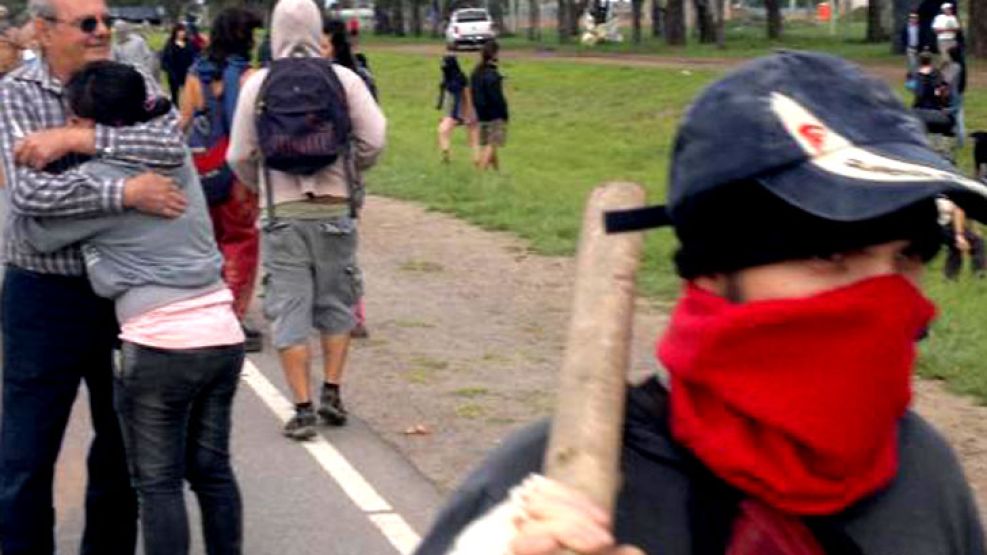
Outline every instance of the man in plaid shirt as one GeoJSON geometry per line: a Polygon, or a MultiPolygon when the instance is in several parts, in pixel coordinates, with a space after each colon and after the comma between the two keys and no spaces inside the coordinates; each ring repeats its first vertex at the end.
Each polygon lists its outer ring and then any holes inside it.
{"type": "MultiPolygon", "coordinates": [[[[107,555],[134,553],[137,511],[112,400],[112,351],[119,331],[111,301],[96,297],[87,282],[82,256],[77,246],[51,254],[36,253],[7,226],[3,255],[8,266],[0,305],[3,334],[3,411],[0,426],[0,552],[9,555],[54,553],[52,482],[55,461],[79,383],[86,381],[94,432],[87,463],[86,526],[80,553],[107,555]]],[[[168,218],[178,217],[185,210],[185,197],[173,181],[149,172],[128,180],[102,181],[80,174],[72,168],[89,157],[110,154],[138,162],[181,163],[187,154],[175,113],[135,127],[82,129],[68,126],[62,86],[82,65],[110,57],[110,20],[104,0],[31,0],[29,6],[43,53],[43,63],[11,72],[0,86],[0,148],[12,221],[22,217],[81,217],[132,209],[168,218]]],[[[159,95],[159,86],[149,78],[149,90],[159,95]]]]}

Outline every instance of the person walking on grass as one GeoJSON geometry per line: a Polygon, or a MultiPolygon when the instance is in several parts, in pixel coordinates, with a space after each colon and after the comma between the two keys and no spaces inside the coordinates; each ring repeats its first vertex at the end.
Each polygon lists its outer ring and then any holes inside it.
{"type": "Polygon", "coordinates": [[[355,217],[363,194],[360,172],[373,166],[385,143],[386,120],[364,81],[351,70],[323,59],[320,47],[323,26],[318,7],[310,0],[279,0],[274,9],[271,23],[273,60],[269,69],[261,69],[244,84],[235,114],[227,160],[239,179],[254,191],[263,184],[264,213],[263,256],[266,275],[264,314],[272,323],[272,339],[297,408],[282,433],[297,441],[315,436],[316,412],[312,403],[309,342],[313,327],[320,335],[323,358],[319,415],[329,425],[343,425],[347,418],[340,391],[352,331],[356,322],[352,309],[362,294],[362,275],[357,260],[357,230],[355,217]],[[312,164],[306,153],[324,146],[338,147],[328,165],[312,164]],[[313,127],[304,123],[325,117],[330,112],[334,119],[313,127]],[[293,88],[299,83],[309,83],[308,95],[299,95],[293,88]],[[328,127],[333,133],[312,135],[306,132],[311,128],[315,134],[328,127]],[[271,158],[290,152],[290,160],[271,158]],[[300,122],[294,116],[300,113],[305,120],[300,122]],[[285,79],[274,79],[274,71],[285,79]],[[348,131],[336,132],[344,124],[348,131]]]}
{"type": "MultiPolygon", "coordinates": [[[[128,127],[69,128],[64,84],[89,61],[110,59],[110,17],[104,0],[30,0],[28,7],[42,54],[38,62],[15,69],[0,82],[0,147],[10,211],[4,245],[5,275],[0,306],[3,335],[3,396],[0,429],[0,551],[7,555],[51,555],[54,551],[55,514],[52,486],[56,459],[80,382],[85,380],[94,434],[87,459],[86,520],[79,553],[90,555],[133,555],[136,542],[137,503],[129,478],[119,423],[113,408],[113,351],[119,331],[112,302],[95,294],[86,278],[82,251],[77,243],[49,254],[37,251],[16,232],[18,220],[28,217],[75,218],[135,211],[165,218],[176,218],[185,211],[186,197],[170,178],[149,172],[122,179],[106,179],[84,174],[76,168],[84,159],[110,155],[147,167],[178,166],[185,160],[186,152],[175,112],[128,127]]],[[[154,96],[161,95],[157,83],[148,78],[146,88],[154,96]]]]}
{"type": "MultiPolygon", "coordinates": [[[[244,186],[230,170],[225,161],[233,115],[242,85],[252,73],[250,62],[254,44],[253,31],[261,26],[261,19],[247,8],[226,8],[214,18],[207,47],[192,67],[180,104],[183,129],[190,131],[189,140],[206,194],[218,244],[224,258],[224,279],[234,293],[234,308],[239,318],[244,321],[254,293],[260,254],[260,237],[257,225],[259,214],[259,200],[256,192],[244,186]]],[[[260,333],[244,324],[247,352],[262,350],[262,338],[260,333]]]]}
{"type": "Polygon", "coordinates": [[[498,70],[498,59],[499,45],[494,39],[483,44],[480,62],[475,68],[470,78],[470,88],[474,107],[479,125],[479,142],[480,150],[477,168],[482,171],[489,169],[499,170],[498,148],[505,147],[509,117],[508,104],[503,91],[503,77],[498,70]]]}
{"type": "MultiPolygon", "coordinates": [[[[114,403],[121,425],[132,480],[138,495],[144,550],[146,555],[186,555],[189,551],[189,531],[183,488],[187,480],[199,501],[206,550],[213,555],[236,555],[242,551],[242,514],[240,494],[230,462],[232,405],[244,359],[243,334],[232,307],[233,296],[221,277],[222,258],[215,243],[207,205],[190,157],[182,165],[151,168],[174,179],[185,194],[189,205],[181,217],[169,220],[132,211],[81,218],[18,218],[18,235],[40,253],[50,253],[80,243],[89,280],[96,294],[114,300],[123,343],[115,380],[114,403]]],[[[145,123],[171,111],[171,103],[163,98],[150,101],[141,74],[128,65],[106,61],[89,63],[65,85],[73,126],[86,129],[99,125],[117,128],[145,123]]],[[[145,166],[108,154],[77,166],[76,171],[97,180],[124,180],[140,174],[145,166]]]]}
{"type": "Polygon", "coordinates": [[[922,293],[922,272],[942,245],[935,198],[946,194],[978,220],[987,219],[987,185],[967,178],[928,147],[921,124],[907,112],[891,89],[842,59],[820,54],[786,52],[751,62],[707,88],[690,107],[680,125],[672,154],[667,205],[611,216],[612,232],[671,224],[680,244],[674,260],[683,290],[655,350],[668,380],[655,376],[628,390],[617,496],[612,516],[572,489],[540,476],[549,428],[543,421],[506,440],[459,488],[418,547],[416,555],[550,555],[564,550],[589,555],[822,555],[827,554],[984,555],[984,537],[974,498],[955,455],[943,437],[910,408],[917,346],[933,323],[937,307],[922,293]]]}
{"type": "Polygon", "coordinates": [[[188,36],[186,25],[180,23],[176,23],[162,51],[161,58],[161,66],[167,77],[171,95],[171,101],[177,106],[180,102],[180,93],[185,84],[188,73],[194,62],[199,52],[188,36]]]}
{"type": "Polygon", "coordinates": [[[474,109],[469,84],[469,80],[460,67],[456,56],[451,54],[443,57],[441,69],[442,79],[439,85],[439,94],[437,109],[443,111],[437,130],[441,158],[444,163],[449,163],[451,156],[452,135],[456,127],[462,126],[466,128],[468,140],[473,152],[473,164],[479,164],[479,128],[474,109]]]}

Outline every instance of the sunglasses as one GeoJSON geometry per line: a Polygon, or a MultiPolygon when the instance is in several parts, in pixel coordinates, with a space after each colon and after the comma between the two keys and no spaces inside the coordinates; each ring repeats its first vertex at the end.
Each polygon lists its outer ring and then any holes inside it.
{"type": "Polygon", "coordinates": [[[88,16],[74,21],[65,20],[54,17],[45,17],[44,19],[54,22],[78,27],[83,33],[90,34],[94,33],[97,29],[101,21],[106,29],[111,29],[115,21],[114,17],[107,14],[103,14],[99,16],[88,16]]]}

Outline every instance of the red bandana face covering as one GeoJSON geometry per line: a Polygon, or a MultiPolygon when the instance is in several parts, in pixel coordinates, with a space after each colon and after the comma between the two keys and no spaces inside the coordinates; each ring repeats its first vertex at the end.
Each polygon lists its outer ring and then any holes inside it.
{"type": "Polygon", "coordinates": [[[672,433],[719,477],[751,496],[787,513],[800,515],[833,514],[890,483],[897,471],[897,424],[911,400],[910,382],[916,341],[935,314],[935,308],[905,277],[884,275],[812,297],[735,304],[690,284],[674,312],[669,328],[658,346],[658,356],[671,375],[670,403],[672,433]]]}

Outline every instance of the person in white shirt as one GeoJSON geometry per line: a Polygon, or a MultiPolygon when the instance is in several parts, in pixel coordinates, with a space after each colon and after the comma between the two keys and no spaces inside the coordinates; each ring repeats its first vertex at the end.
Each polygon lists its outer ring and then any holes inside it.
{"type": "Polygon", "coordinates": [[[936,35],[938,51],[945,62],[948,50],[952,47],[957,45],[957,36],[960,31],[960,25],[955,13],[955,9],[953,3],[944,3],[941,7],[941,13],[935,17],[932,24],[932,28],[936,35]]]}

